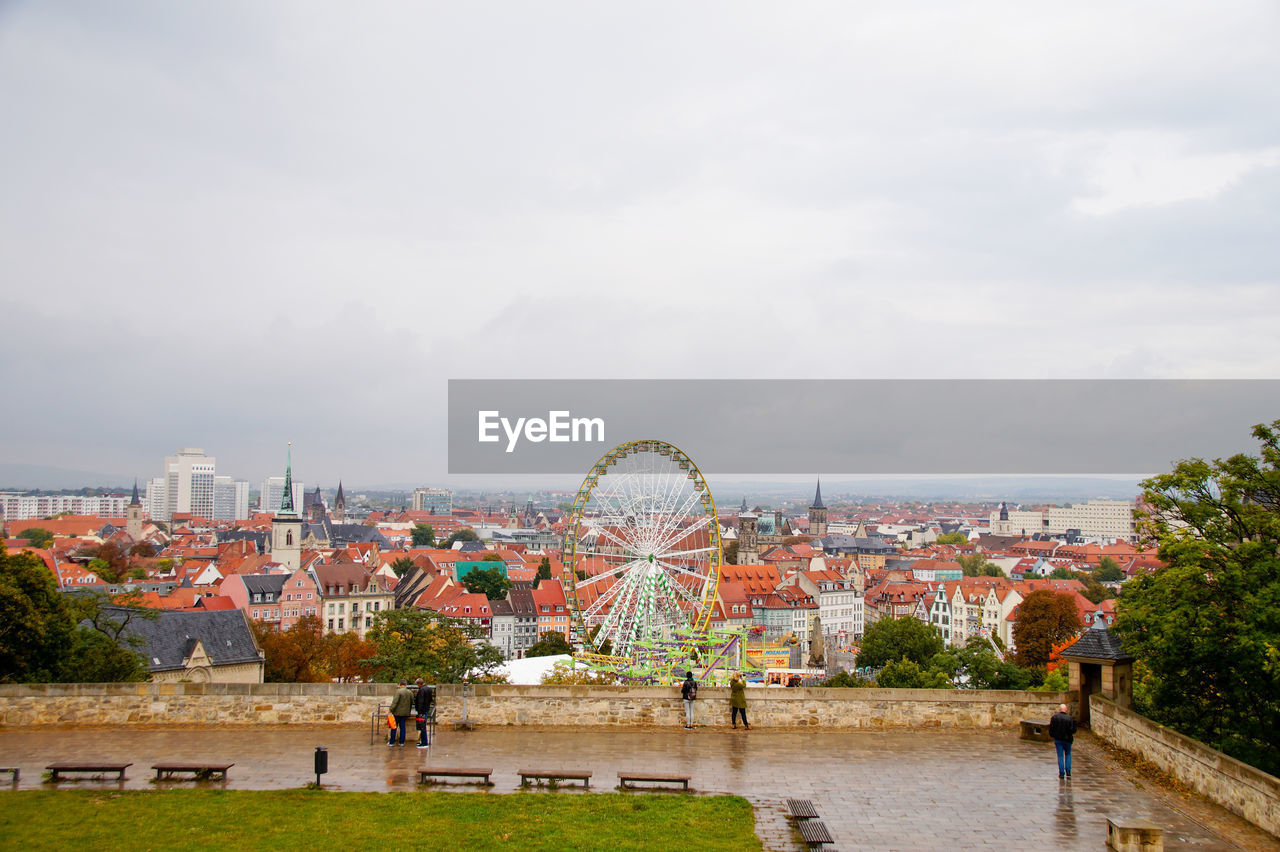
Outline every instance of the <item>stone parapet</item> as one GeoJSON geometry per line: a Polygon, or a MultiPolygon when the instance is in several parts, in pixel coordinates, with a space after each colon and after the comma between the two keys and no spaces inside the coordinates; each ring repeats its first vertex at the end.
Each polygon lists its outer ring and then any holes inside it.
{"type": "MultiPolygon", "coordinates": [[[[367,723],[378,705],[388,703],[396,688],[390,684],[274,684],[132,683],[128,684],[68,684],[0,685],[0,724],[10,727],[55,725],[322,724],[367,723]]],[[[1046,719],[1068,694],[1012,691],[791,688],[748,690],[748,712],[753,727],[852,729],[1013,726],[1023,719],[1046,719]]],[[[439,722],[448,725],[466,719],[477,725],[683,726],[683,711],[677,687],[475,685],[442,685],[437,690],[439,722]]],[[[702,687],[696,707],[698,725],[728,723],[728,688],[702,687]]]]}
{"type": "Polygon", "coordinates": [[[1095,693],[1090,699],[1092,731],[1099,737],[1152,763],[1194,791],[1274,835],[1280,836],[1280,779],[1215,750],[1200,742],[1158,724],[1095,693]]]}

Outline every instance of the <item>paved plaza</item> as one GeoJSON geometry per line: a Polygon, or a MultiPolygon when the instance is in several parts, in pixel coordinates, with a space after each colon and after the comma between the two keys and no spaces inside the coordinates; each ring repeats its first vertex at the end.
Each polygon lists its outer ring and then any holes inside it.
{"type": "MultiPolygon", "coordinates": [[[[42,781],[43,766],[57,760],[103,759],[133,762],[125,782],[92,780],[60,785],[69,788],[153,789],[183,782],[153,783],[152,762],[188,759],[235,762],[227,782],[204,784],[232,789],[297,788],[313,780],[313,748],[329,748],[328,789],[352,791],[417,790],[417,768],[429,766],[492,766],[494,787],[448,785],[461,794],[503,795],[519,790],[518,769],[540,767],[591,770],[593,791],[613,789],[619,771],[670,771],[689,775],[697,792],[742,794],[756,807],[756,831],[768,850],[802,849],[783,813],[784,797],[812,798],[841,850],[993,849],[1102,850],[1107,816],[1139,818],[1164,827],[1166,850],[1277,849],[1276,839],[1200,798],[1176,794],[1131,773],[1086,732],[1077,742],[1073,780],[1059,782],[1052,744],[1019,740],[1016,729],[859,732],[730,729],[506,728],[458,732],[440,729],[431,749],[387,748],[380,730],[373,745],[369,727],[271,727],[256,728],[89,728],[0,730],[0,765],[20,765],[22,789],[48,788],[42,781]]],[[[563,786],[554,795],[581,795],[563,786]]]]}

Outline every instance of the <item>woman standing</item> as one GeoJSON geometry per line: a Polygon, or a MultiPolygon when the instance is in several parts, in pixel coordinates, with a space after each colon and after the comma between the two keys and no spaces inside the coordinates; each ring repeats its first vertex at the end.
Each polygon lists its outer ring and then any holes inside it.
{"type": "Polygon", "coordinates": [[[741,716],[744,727],[749,730],[750,726],[747,720],[746,711],[745,682],[740,672],[735,672],[730,681],[731,696],[730,701],[732,726],[737,729],[737,717],[741,716]]]}

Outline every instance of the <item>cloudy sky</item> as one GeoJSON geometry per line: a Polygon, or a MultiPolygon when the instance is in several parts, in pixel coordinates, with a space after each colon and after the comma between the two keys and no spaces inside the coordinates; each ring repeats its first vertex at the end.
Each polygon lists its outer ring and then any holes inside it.
{"type": "Polygon", "coordinates": [[[0,461],[149,477],[177,446],[201,446],[219,458],[219,472],[256,480],[279,469],[288,439],[307,483],[445,482],[445,391],[448,378],[1139,378],[1278,378],[1280,370],[1280,12],[1274,2],[1027,3],[678,3],[12,2],[0,2],[0,380],[7,402],[0,461]]]}

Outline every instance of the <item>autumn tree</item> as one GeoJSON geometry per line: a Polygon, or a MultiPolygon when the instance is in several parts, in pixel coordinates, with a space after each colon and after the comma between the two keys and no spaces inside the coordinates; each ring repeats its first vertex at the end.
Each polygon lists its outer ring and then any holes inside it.
{"type": "Polygon", "coordinates": [[[735,540],[724,544],[722,549],[723,559],[726,564],[737,564],[738,552],[738,542],[735,540]]]}
{"type": "Polygon", "coordinates": [[[385,682],[422,677],[430,683],[457,683],[467,676],[487,676],[503,662],[501,652],[479,636],[478,631],[462,620],[448,618],[430,610],[402,609],[384,611],[377,614],[366,636],[378,652],[368,662],[376,680],[385,682]]]}
{"type": "Polygon", "coordinates": [[[1115,631],[1148,674],[1139,709],[1157,721],[1273,774],[1280,772],[1280,628],[1280,422],[1256,425],[1251,432],[1260,445],[1260,455],[1240,454],[1210,461],[1194,458],[1178,462],[1172,471],[1143,481],[1143,502],[1148,508],[1139,518],[1139,533],[1158,546],[1158,555],[1166,568],[1128,580],[1118,602],[1115,631]]]}
{"type": "Polygon", "coordinates": [[[979,553],[968,555],[960,554],[956,556],[957,563],[961,566],[964,576],[971,577],[985,576],[998,577],[1005,576],[1002,570],[979,553]]]}
{"type": "Polygon", "coordinates": [[[268,682],[299,683],[329,681],[331,676],[329,669],[330,659],[326,645],[322,622],[318,616],[310,615],[301,618],[285,631],[278,630],[272,625],[256,621],[254,626],[259,644],[264,653],[264,680],[268,682]]]}
{"type": "Polygon", "coordinates": [[[1018,605],[1013,634],[1019,664],[1026,667],[1045,666],[1049,661],[1054,645],[1079,634],[1082,627],[1080,615],[1073,596],[1069,593],[1040,590],[1032,592],[1018,605]]]}
{"type": "Polygon", "coordinates": [[[943,533],[937,537],[936,543],[942,545],[967,545],[969,542],[968,536],[961,532],[957,532],[943,533]]]}

